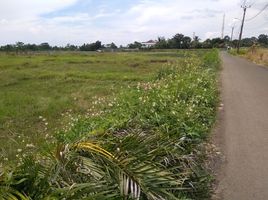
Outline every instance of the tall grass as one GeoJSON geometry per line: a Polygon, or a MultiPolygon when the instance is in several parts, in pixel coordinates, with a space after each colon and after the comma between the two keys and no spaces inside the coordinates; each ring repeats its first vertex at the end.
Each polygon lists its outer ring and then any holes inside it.
{"type": "Polygon", "coordinates": [[[9,191],[9,195],[14,191],[28,198],[35,199],[157,199],[203,199],[208,198],[209,182],[210,178],[205,172],[202,166],[201,152],[199,147],[206,139],[215,120],[215,116],[218,99],[218,94],[216,81],[219,62],[218,53],[215,49],[210,51],[187,52],[184,59],[177,63],[170,63],[157,73],[152,80],[146,83],[140,83],[117,95],[117,99],[112,99],[103,109],[87,118],[80,118],[70,130],[62,131],[57,134],[57,146],[56,150],[48,148],[41,153],[22,160],[22,164],[14,169],[3,172],[0,181],[0,191],[9,191]],[[7,182],[5,177],[9,177],[7,182]]]}
{"type": "Polygon", "coordinates": [[[146,81],[150,80],[152,75],[163,65],[163,61],[173,62],[178,59],[180,52],[173,51],[168,53],[164,52],[152,53],[148,52],[130,53],[86,53],[56,52],[48,54],[43,52],[35,53],[13,55],[0,53],[0,158],[0,164],[6,162],[10,162],[16,159],[19,155],[17,150],[28,151],[32,151],[53,135],[56,129],[64,128],[71,122],[70,115],[73,117],[90,114],[90,109],[97,106],[93,103],[99,98],[103,99],[116,93],[129,85],[133,85],[140,81],[146,81]],[[30,145],[32,148],[26,147],[30,145]]]}
{"type": "MultiPolygon", "coordinates": [[[[253,47],[247,48],[242,49],[239,55],[239,56],[243,57],[255,63],[263,65],[268,66],[268,48],[252,46],[253,47]]],[[[233,55],[238,55],[235,50],[232,50],[228,52],[233,55]]]]}

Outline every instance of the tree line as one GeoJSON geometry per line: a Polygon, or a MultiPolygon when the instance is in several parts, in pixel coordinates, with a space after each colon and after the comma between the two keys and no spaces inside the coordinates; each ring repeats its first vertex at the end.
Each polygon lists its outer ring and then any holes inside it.
{"type": "MultiPolygon", "coordinates": [[[[172,37],[173,38],[167,39],[164,37],[159,37],[156,43],[152,48],[159,49],[186,49],[207,48],[225,48],[229,46],[234,48],[237,47],[238,41],[239,40],[231,40],[230,36],[226,36],[223,38],[219,38],[219,37],[211,39],[206,39],[205,41],[201,42],[199,37],[195,36],[193,39],[188,36],[186,36],[182,34],[177,34],[172,37]]],[[[254,44],[258,44],[262,46],[268,47],[268,35],[262,34],[261,34],[257,37],[255,37],[245,38],[241,40],[241,47],[249,47],[253,45],[254,44]]],[[[133,43],[128,45],[129,48],[140,48],[142,47],[142,43],[136,42],[133,43]]]]}
{"type": "MultiPolygon", "coordinates": [[[[238,40],[232,40],[228,35],[223,38],[219,38],[219,37],[211,39],[207,39],[201,43],[199,36],[195,36],[192,40],[192,38],[179,33],[168,39],[164,37],[159,37],[157,40],[155,45],[149,48],[156,49],[185,49],[208,48],[224,48],[228,46],[234,48],[237,46],[238,40]]],[[[65,51],[93,51],[109,49],[118,49],[118,47],[113,43],[107,45],[103,45],[101,41],[97,41],[93,43],[86,43],[80,46],[68,44],[64,47],[56,46],[52,46],[48,43],[34,44],[25,44],[22,42],[18,42],[15,44],[11,44],[0,46],[0,51],[10,52],[37,51],[52,51],[50,50],[58,51],[56,50],[65,51]]],[[[253,37],[247,38],[242,39],[241,43],[241,47],[249,47],[254,44],[258,44],[262,46],[268,47],[268,35],[261,34],[257,37],[253,37]]],[[[126,47],[120,46],[119,49],[140,49],[143,47],[142,43],[136,41],[133,43],[129,43],[126,47]]]]}
{"type": "MultiPolygon", "coordinates": [[[[25,44],[22,42],[18,42],[15,44],[11,44],[5,45],[0,47],[0,51],[12,52],[13,51],[49,51],[53,50],[58,51],[56,50],[67,51],[94,51],[105,48],[107,48],[109,47],[107,47],[100,42],[102,41],[97,41],[93,43],[84,44],[80,46],[68,44],[67,45],[63,47],[59,46],[52,46],[48,44],[50,43],[32,44],[25,44]]],[[[113,48],[117,48],[117,46],[113,43],[111,43],[109,48],[113,48]]]]}

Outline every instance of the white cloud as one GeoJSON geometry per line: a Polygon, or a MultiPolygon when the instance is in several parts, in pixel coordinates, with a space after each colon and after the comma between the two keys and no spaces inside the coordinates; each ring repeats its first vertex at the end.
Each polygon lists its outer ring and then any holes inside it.
{"type": "Polygon", "coordinates": [[[205,38],[210,38],[219,37],[220,33],[221,32],[206,32],[205,34],[205,38]]]}
{"type": "MultiPolygon", "coordinates": [[[[79,10],[73,13],[64,13],[47,18],[41,16],[45,14],[66,8],[78,2],[80,0],[9,0],[0,2],[0,40],[0,44],[13,43],[17,41],[41,43],[46,41],[52,44],[60,45],[64,45],[68,43],[79,44],[100,40],[107,43],[113,41],[119,44],[126,44],[135,40],[142,41],[156,38],[158,36],[163,36],[170,37],[177,33],[181,33],[192,36],[193,32],[203,39],[210,37],[216,37],[220,35],[223,13],[226,13],[226,21],[225,34],[230,34],[234,18],[239,18],[243,15],[240,6],[241,0],[205,0],[201,1],[193,0],[189,0],[185,1],[181,0],[143,0],[139,1],[129,9],[118,8],[111,11],[105,6],[99,6],[94,14],[79,10]]],[[[267,33],[267,10],[251,22],[246,22],[245,27],[245,36],[257,35],[261,33],[267,33]]],[[[267,0],[259,0],[248,10],[247,17],[249,18],[255,15],[264,5],[267,0]]],[[[237,36],[240,21],[236,22],[235,36],[237,36]]]]}
{"type": "Polygon", "coordinates": [[[4,25],[8,23],[8,20],[4,19],[1,19],[0,22],[1,25],[4,25]]]}
{"type": "Polygon", "coordinates": [[[67,7],[73,4],[79,0],[1,0],[0,3],[0,19],[4,18],[5,19],[30,19],[34,17],[36,17],[42,14],[50,12],[67,7]]]}
{"type": "MultiPolygon", "coordinates": [[[[242,9],[240,8],[241,0],[214,0],[195,1],[197,0],[179,1],[166,0],[155,3],[152,1],[145,1],[133,7],[126,15],[125,19],[134,19],[131,22],[131,27],[137,27],[138,31],[142,27],[147,27],[141,37],[144,39],[154,36],[161,35],[170,36],[179,32],[192,36],[194,31],[197,35],[204,39],[208,37],[221,37],[221,31],[223,14],[226,13],[225,35],[230,34],[231,30],[230,24],[234,18],[240,18],[242,15],[242,9]]],[[[259,18],[255,20],[253,24],[246,22],[245,27],[245,36],[257,35],[261,33],[265,33],[265,29],[262,28],[265,23],[267,28],[267,24],[268,20],[264,18],[268,14],[263,13],[259,18]]],[[[258,0],[247,12],[248,17],[253,16],[268,2],[265,0],[258,0]]],[[[241,22],[237,22],[236,26],[235,37],[237,37],[237,33],[241,22]]]]}

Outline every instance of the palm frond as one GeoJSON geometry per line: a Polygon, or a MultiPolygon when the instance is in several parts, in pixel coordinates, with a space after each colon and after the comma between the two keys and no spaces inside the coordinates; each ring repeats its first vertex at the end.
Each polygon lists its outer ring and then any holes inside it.
{"type": "Polygon", "coordinates": [[[13,179],[13,174],[11,173],[6,173],[2,172],[0,175],[0,199],[3,200],[30,200],[30,198],[25,195],[17,190],[16,187],[16,185],[20,184],[22,182],[26,180],[24,179],[22,179],[18,181],[11,180],[13,179]]]}
{"type": "MultiPolygon", "coordinates": [[[[145,135],[141,138],[135,134],[130,134],[126,137],[122,138],[124,145],[119,146],[123,149],[115,149],[113,153],[103,148],[94,141],[84,141],[70,146],[70,152],[74,151],[78,154],[76,162],[80,163],[76,173],[85,174],[88,178],[88,183],[96,186],[90,188],[96,188],[92,194],[96,195],[100,191],[97,189],[99,185],[104,186],[108,189],[112,185],[117,186],[116,190],[111,191],[110,195],[119,196],[126,198],[136,199],[139,200],[143,196],[147,196],[148,199],[169,199],[176,199],[172,193],[175,190],[185,190],[184,183],[188,176],[185,174],[178,175],[167,169],[156,157],[160,154],[166,155],[169,148],[175,144],[167,144],[166,148],[161,150],[153,149],[159,147],[153,145],[149,147],[144,144],[153,144],[150,142],[154,141],[154,145],[157,138],[153,135],[149,137],[145,135]],[[130,154],[126,142],[131,140],[131,147],[132,149],[134,144],[137,145],[134,151],[130,154]],[[97,182],[92,182],[89,180],[97,180],[97,182]]],[[[181,166],[173,167],[172,170],[175,170],[181,166]]],[[[74,193],[74,188],[70,190],[74,193]]],[[[76,186],[76,188],[76,193],[78,190],[76,186]]]]}

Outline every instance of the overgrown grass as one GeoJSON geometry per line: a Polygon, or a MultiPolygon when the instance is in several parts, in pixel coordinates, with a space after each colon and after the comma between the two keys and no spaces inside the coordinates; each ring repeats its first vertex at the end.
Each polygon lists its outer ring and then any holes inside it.
{"type": "Polygon", "coordinates": [[[239,53],[237,53],[237,49],[234,48],[228,51],[228,52],[233,55],[237,56],[238,55],[245,55],[246,54],[248,49],[246,48],[240,48],[239,53]]]}
{"type": "MultiPolygon", "coordinates": [[[[268,48],[254,47],[249,47],[251,48],[246,48],[242,49],[239,55],[240,56],[245,58],[257,64],[259,64],[263,65],[268,66],[268,48]]],[[[230,53],[233,55],[238,55],[235,50],[231,50],[230,53]]]]}
{"type": "Polygon", "coordinates": [[[209,51],[187,52],[184,59],[177,63],[170,63],[162,69],[149,81],[130,86],[127,90],[121,92],[114,98],[110,99],[106,106],[98,110],[90,116],[77,118],[70,129],[61,131],[57,135],[57,150],[55,151],[49,147],[41,153],[34,155],[30,158],[24,158],[21,164],[10,173],[6,172],[2,174],[0,181],[0,190],[18,197],[19,194],[32,199],[162,199],[204,199],[209,198],[209,177],[202,168],[202,154],[200,147],[206,139],[215,120],[216,110],[218,99],[218,93],[216,81],[219,64],[218,51],[209,51]]]}
{"type": "Polygon", "coordinates": [[[126,88],[136,83],[150,80],[154,73],[166,62],[175,62],[183,53],[181,50],[168,53],[164,52],[152,53],[51,53],[30,54],[24,55],[0,54],[0,159],[0,163],[7,159],[12,160],[18,159],[17,155],[22,151],[32,151],[51,138],[56,130],[68,127],[72,124],[72,118],[79,116],[91,115],[92,111],[97,109],[96,102],[101,101],[105,104],[105,99],[119,92],[122,88],[126,88]]]}

